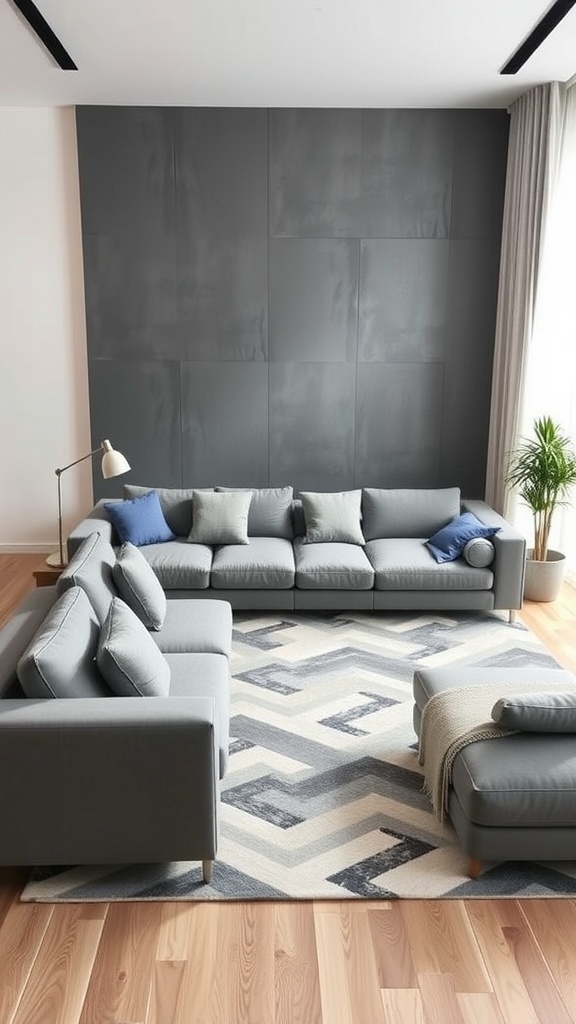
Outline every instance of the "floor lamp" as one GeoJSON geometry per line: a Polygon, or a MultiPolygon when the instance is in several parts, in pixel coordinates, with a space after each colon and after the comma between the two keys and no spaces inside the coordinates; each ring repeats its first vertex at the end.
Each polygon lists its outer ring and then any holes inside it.
{"type": "Polygon", "coordinates": [[[101,469],[104,479],[112,478],[123,474],[129,471],[131,467],[123,454],[113,448],[109,440],[102,440],[99,447],[67,465],[55,470],[58,482],[58,515],[59,537],[59,550],[47,557],[46,562],[50,566],[58,568],[64,568],[67,562],[64,550],[63,535],[62,512],[61,477],[65,471],[103,451],[101,469]]]}

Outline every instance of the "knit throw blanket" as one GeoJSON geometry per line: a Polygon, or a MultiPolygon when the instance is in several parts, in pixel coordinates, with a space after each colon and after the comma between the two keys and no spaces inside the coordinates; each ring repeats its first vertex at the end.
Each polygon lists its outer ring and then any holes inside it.
{"type": "Polygon", "coordinates": [[[503,682],[453,688],[436,694],[427,702],[422,713],[419,748],[419,763],[424,766],[424,791],[431,801],[436,816],[441,822],[447,813],[448,793],[452,778],[452,768],[457,754],[466,746],[476,741],[502,738],[520,731],[500,727],[491,720],[491,710],[496,701],[502,697],[537,692],[553,692],[558,690],[558,683],[527,681],[512,687],[503,682]]]}

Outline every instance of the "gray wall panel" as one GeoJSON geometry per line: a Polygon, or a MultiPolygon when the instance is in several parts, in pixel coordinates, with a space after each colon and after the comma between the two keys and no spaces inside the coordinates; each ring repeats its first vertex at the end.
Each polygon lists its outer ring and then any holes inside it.
{"type": "Polygon", "coordinates": [[[355,365],[348,363],[299,363],[270,363],[270,462],[279,480],[293,484],[297,490],[320,490],[336,491],[352,487],[354,480],[354,445],[355,365]]]}
{"type": "Polygon", "coordinates": [[[104,481],[95,459],[93,474],[95,496],[120,495],[124,480],[147,485],[178,486],[181,479],[182,441],[180,423],[180,367],[176,361],[127,361],[119,359],[89,359],[91,424],[94,448],[104,437],[110,439],[112,445],[125,455],[132,467],[129,475],[104,481]]]}
{"type": "Polygon", "coordinates": [[[358,241],[342,239],[315,239],[275,238],[270,240],[270,278],[269,355],[271,360],[300,361],[355,361],[357,353],[358,306],[358,241]]]}
{"type": "Polygon", "coordinates": [[[442,429],[442,409],[444,386],[444,369],[441,363],[398,364],[364,363],[358,366],[357,436],[355,466],[357,485],[396,487],[435,486],[438,482],[442,429]]]}
{"type": "Polygon", "coordinates": [[[446,238],[450,233],[450,216],[453,180],[453,119],[451,111],[424,110],[368,110],[363,113],[362,188],[363,236],[397,238],[446,238]]]}
{"type": "Polygon", "coordinates": [[[418,362],[437,361],[443,359],[448,315],[448,283],[450,243],[444,240],[428,240],[380,239],[363,241],[361,245],[360,274],[359,359],[363,361],[418,362]]]}
{"type": "Polygon", "coordinates": [[[360,193],[362,146],[362,110],[344,110],[284,109],[270,111],[270,235],[275,236],[294,236],[316,238],[362,236],[358,203],[360,193]]]}
{"type": "Polygon", "coordinates": [[[268,454],[268,365],[263,363],[201,363],[183,362],[182,367],[182,408],[183,486],[266,486],[269,477],[268,454]]]}
{"type": "MultiPolygon", "coordinates": [[[[108,433],[135,465],[131,478],[145,483],[247,486],[291,483],[299,489],[459,484],[468,494],[482,496],[484,485],[508,120],[503,110],[101,108],[79,107],[77,115],[86,284],[87,327],[93,436],[108,433]]],[[[96,495],[103,493],[102,479],[95,475],[96,495]]]]}

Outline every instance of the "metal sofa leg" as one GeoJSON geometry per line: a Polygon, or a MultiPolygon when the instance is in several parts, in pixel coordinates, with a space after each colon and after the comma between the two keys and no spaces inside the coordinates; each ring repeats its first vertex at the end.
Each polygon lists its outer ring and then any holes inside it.
{"type": "Polygon", "coordinates": [[[517,613],[515,609],[510,609],[509,612],[509,621],[511,624],[515,622],[517,613]]]}
{"type": "Polygon", "coordinates": [[[468,862],[468,874],[470,878],[474,879],[478,878],[482,871],[483,864],[481,860],[477,858],[471,857],[468,862]]]}
{"type": "Polygon", "coordinates": [[[202,860],[202,865],[203,881],[208,884],[212,879],[213,869],[213,860],[202,860]]]}

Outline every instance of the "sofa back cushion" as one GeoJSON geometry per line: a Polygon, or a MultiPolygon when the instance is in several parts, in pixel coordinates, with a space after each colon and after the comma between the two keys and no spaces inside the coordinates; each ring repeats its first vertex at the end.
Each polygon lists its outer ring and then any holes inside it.
{"type": "Polygon", "coordinates": [[[75,586],[65,591],[55,602],[27,648],[18,662],[17,673],[22,687],[27,697],[35,699],[57,697],[63,698],[111,696],[111,692],[98,670],[95,660],[101,626],[85,592],[81,587],[75,586]]]}
{"type": "Polygon", "coordinates": [[[85,591],[101,625],[106,618],[112,597],[116,595],[116,591],[111,573],[116,561],[116,554],[112,545],[96,531],[85,538],[62,573],[57,582],[57,592],[60,596],[68,589],[78,586],[85,591]]]}
{"type": "Polygon", "coordinates": [[[194,489],[147,487],[131,484],[123,484],[123,495],[125,499],[130,499],[144,496],[152,490],[156,492],[166,522],[176,537],[188,537],[192,524],[192,504],[194,489]]]}
{"type": "Polygon", "coordinates": [[[245,491],[252,494],[248,517],[248,537],[271,537],[291,540],[294,535],[292,516],[293,486],[258,488],[233,488],[217,486],[215,491],[220,492],[245,491]]]}
{"type": "Polygon", "coordinates": [[[384,489],[364,488],[362,498],[363,532],[367,541],[382,538],[428,538],[460,513],[460,489],[455,487],[432,489],[384,489]]]}
{"type": "Polygon", "coordinates": [[[166,595],[154,571],[140,550],[127,541],[120,549],[112,572],[113,580],[120,596],[137,615],[148,629],[161,630],[167,610],[166,595]]]}

